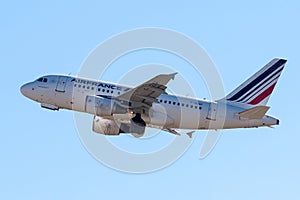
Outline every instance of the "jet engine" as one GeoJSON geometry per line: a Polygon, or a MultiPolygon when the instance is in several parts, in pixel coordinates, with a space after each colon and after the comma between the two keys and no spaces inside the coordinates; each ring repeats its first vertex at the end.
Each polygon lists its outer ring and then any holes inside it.
{"type": "Polygon", "coordinates": [[[145,122],[140,120],[140,116],[138,114],[136,117],[132,118],[130,124],[124,123],[117,123],[116,121],[108,119],[104,119],[104,118],[98,116],[94,116],[92,130],[97,133],[99,133],[105,135],[120,135],[120,133],[130,133],[135,137],[141,137],[144,135],[145,129],[145,122]]]}
{"type": "Polygon", "coordinates": [[[106,135],[118,135],[122,132],[121,131],[118,125],[114,120],[106,119],[96,116],[94,116],[92,129],[94,132],[106,135]]]}

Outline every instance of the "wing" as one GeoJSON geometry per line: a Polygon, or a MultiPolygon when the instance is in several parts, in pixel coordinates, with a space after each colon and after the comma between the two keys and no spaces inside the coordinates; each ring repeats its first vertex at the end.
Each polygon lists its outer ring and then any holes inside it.
{"type": "Polygon", "coordinates": [[[174,73],[170,74],[161,74],[136,87],[131,89],[125,93],[122,94],[114,98],[120,102],[128,102],[129,108],[132,111],[136,113],[142,113],[147,114],[153,103],[157,101],[157,97],[158,97],[162,94],[166,94],[166,91],[165,91],[167,83],[172,79],[174,79],[177,73],[174,73]]]}

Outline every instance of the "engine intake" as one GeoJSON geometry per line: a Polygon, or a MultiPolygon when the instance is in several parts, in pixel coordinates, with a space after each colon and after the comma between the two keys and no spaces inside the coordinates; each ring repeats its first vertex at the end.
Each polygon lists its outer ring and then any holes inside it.
{"type": "Polygon", "coordinates": [[[104,119],[104,118],[98,116],[94,116],[92,130],[97,133],[99,133],[105,135],[120,135],[120,133],[130,133],[135,137],[141,137],[144,135],[145,129],[145,122],[138,120],[139,117],[135,118],[132,119],[130,124],[122,123],[117,123],[116,121],[108,119],[104,119]]]}
{"type": "Polygon", "coordinates": [[[92,130],[97,133],[99,133],[105,135],[119,135],[121,132],[119,127],[117,123],[113,120],[105,119],[94,115],[93,124],[92,130]]]}

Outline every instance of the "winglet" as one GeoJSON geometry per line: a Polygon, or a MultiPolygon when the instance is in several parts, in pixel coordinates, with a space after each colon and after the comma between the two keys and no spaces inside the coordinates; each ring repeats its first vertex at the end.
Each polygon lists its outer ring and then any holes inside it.
{"type": "Polygon", "coordinates": [[[170,76],[172,80],[174,80],[176,75],[179,73],[176,72],[168,75],[169,76],[170,76]]]}
{"type": "Polygon", "coordinates": [[[189,137],[190,138],[194,137],[193,136],[193,133],[196,131],[193,131],[186,133],[189,137]]]}
{"type": "Polygon", "coordinates": [[[178,73],[176,72],[177,73],[167,74],[162,74],[158,75],[144,83],[145,84],[149,84],[154,83],[162,85],[166,85],[171,79],[174,80],[175,76],[178,73]]]}

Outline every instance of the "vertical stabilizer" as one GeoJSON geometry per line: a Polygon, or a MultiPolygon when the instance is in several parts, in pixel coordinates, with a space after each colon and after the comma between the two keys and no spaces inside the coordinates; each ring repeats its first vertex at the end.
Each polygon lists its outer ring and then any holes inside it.
{"type": "Polygon", "coordinates": [[[287,60],[283,59],[275,58],[266,65],[259,71],[256,73],[237,88],[228,95],[226,96],[226,100],[228,101],[251,105],[256,105],[254,106],[262,105],[262,106],[266,105],[273,90],[287,61],[287,60]]]}

